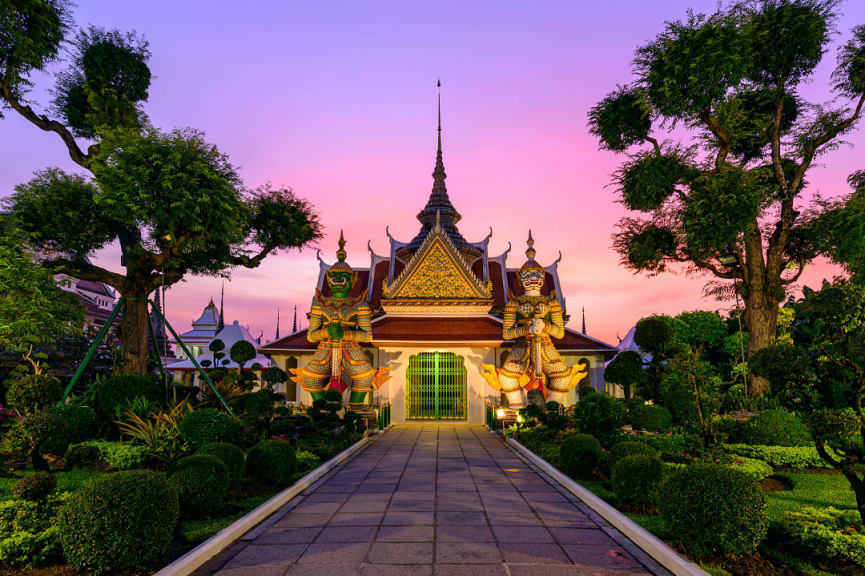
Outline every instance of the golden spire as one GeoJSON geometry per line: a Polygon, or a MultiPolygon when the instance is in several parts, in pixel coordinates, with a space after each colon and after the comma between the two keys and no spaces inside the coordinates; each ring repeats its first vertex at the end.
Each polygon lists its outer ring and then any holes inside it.
{"type": "Polygon", "coordinates": [[[337,257],[338,261],[343,262],[345,261],[347,254],[344,248],[346,243],[343,234],[342,228],[340,232],[340,237],[338,243],[337,257]]]}
{"type": "Polygon", "coordinates": [[[525,253],[529,261],[533,261],[536,254],[534,247],[533,249],[534,241],[532,235],[531,230],[529,230],[529,234],[527,242],[527,249],[525,253]]]}

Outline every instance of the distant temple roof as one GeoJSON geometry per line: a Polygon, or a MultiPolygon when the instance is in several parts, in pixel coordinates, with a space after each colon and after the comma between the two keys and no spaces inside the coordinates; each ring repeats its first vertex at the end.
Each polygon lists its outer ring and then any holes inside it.
{"type": "MultiPolygon", "coordinates": [[[[196,341],[208,342],[215,337],[218,331],[219,312],[212,298],[209,303],[204,309],[198,319],[192,322],[192,329],[180,335],[180,339],[185,342],[196,341]]],[[[172,343],[176,343],[176,340],[171,340],[172,343]]]]}
{"type": "MultiPolygon", "coordinates": [[[[241,340],[245,340],[251,343],[254,347],[258,346],[257,340],[251,336],[246,327],[241,326],[236,319],[232,324],[227,325],[212,338],[222,340],[225,345],[223,352],[225,356],[222,360],[220,367],[236,369],[237,365],[235,362],[231,361],[229,352],[232,345],[241,340]]],[[[182,361],[175,363],[170,366],[170,370],[191,371],[196,369],[191,360],[187,359],[182,361]]],[[[271,360],[259,352],[254,359],[246,363],[244,367],[250,367],[257,363],[264,367],[269,367],[271,364],[271,360]]],[[[208,359],[213,367],[213,352],[207,349],[196,359],[199,363],[208,359]]]]}

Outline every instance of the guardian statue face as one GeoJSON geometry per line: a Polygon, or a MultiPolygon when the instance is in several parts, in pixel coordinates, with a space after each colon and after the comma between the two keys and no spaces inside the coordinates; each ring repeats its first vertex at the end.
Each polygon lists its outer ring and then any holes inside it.
{"type": "Polygon", "coordinates": [[[339,270],[330,270],[327,275],[328,286],[330,287],[333,297],[340,298],[347,298],[351,291],[353,284],[353,275],[351,272],[339,270]]]}
{"type": "Polygon", "coordinates": [[[523,289],[527,292],[535,290],[539,290],[543,287],[545,278],[545,272],[541,269],[532,267],[530,268],[521,270],[519,273],[521,282],[523,289]]]}

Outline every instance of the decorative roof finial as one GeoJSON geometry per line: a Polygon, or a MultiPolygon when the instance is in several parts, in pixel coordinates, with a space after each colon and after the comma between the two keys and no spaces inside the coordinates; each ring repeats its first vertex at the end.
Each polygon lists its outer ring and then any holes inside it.
{"type": "Polygon", "coordinates": [[[585,308],[583,305],[582,310],[582,332],[585,336],[586,334],[586,323],[585,308]]]}
{"type": "Polygon", "coordinates": [[[438,123],[437,134],[438,142],[435,169],[433,173],[434,181],[433,191],[446,193],[446,189],[444,181],[446,177],[443,161],[441,127],[441,84],[440,79],[437,81],[438,95],[438,123]]]}
{"type": "Polygon", "coordinates": [[[441,231],[441,227],[440,210],[437,210],[436,213],[435,231],[441,231]]]}
{"type": "Polygon", "coordinates": [[[347,255],[345,249],[344,249],[346,242],[343,235],[343,230],[341,229],[340,233],[340,237],[338,241],[338,245],[339,247],[337,253],[337,258],[339,262],[344,262],[347,255]]]}
{"type": "Polygon", "coordinates": [[[292,333],[296,333],[298,329],[297,316],[297,306],[295,303],[294,310],[294,317],[292,329],[292,333]]]}
{"type": "Polygon", "coordinates": [[[223,279],[221,290],[221,296],[219,314],[217,328],[220,332],[225,326],[224,319],[224,281],[223,279]]]}
{"type": "Polygon", "coordinates": [[[529,235],[527,241],[527,249],[525,253],[528,260],[533,261],[537,251],[533,248],[534,243],[534,239],[533,239],[531,230],[529,230],[529,235]]]}
{"type": "Polygon", "coordinates": [[[276,329],[275,338],[277,341],[280,337],[280,311],[278,307],[277,312],[277,316],[276,329]]]}

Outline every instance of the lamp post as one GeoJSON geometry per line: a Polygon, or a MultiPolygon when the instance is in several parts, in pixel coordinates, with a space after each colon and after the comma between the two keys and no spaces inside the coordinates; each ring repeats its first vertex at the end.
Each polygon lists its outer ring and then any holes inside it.
{"type": "MultiPolygon", "coordinates": [[[[744,380],[747,395],[748,381],[748,368],[745,356],[742,321],[742,314],[740,305],[738,280],[734,278],[734,290],[736,305],[738,325],[740,340],[740,351],[742,364],[744,368],[744,380]]],[[[736,255],[732,254],[720,256],[719,261],[722,265],[735,272],[741,269],[736,255]]]]}

